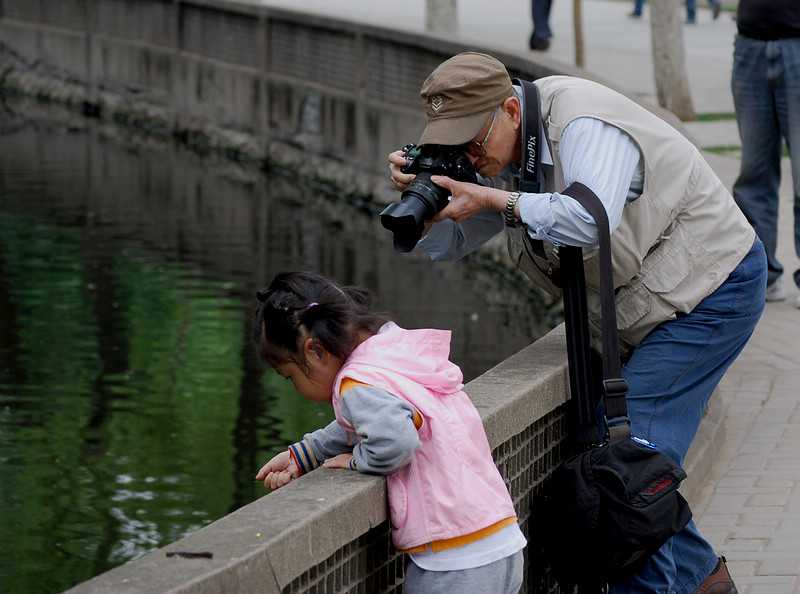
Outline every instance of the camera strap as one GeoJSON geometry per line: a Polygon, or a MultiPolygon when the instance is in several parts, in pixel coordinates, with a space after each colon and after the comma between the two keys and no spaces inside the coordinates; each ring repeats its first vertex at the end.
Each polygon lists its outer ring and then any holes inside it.
{"type": "MultiPolygon", "coordinates": [[[[538,86],[534,83],[515,78],[512,83],[521,87],[523,92],[522,126],[521,143],[522,155],[519,186],[520,192],[540,193],[545,190],[544,177],[541,164],[542,141],[541,134],[542,129],[540,96],[538,86]]],[[[546,246],[542,240],[533,239],[525,231],[522,235],[529,246],[530,259],[546,278],[557,288],[561,288],[560,265],[558,258],[557,249],[550,244],[546,246]]]]}
{"type": "Polygon", "coordinates": [[[515,78],[511,84],[520,85],[523,90],[524,102],[524,107],[522,115],[522,155],[519,190],[523,192],[542,192],[541,159],[541,111],[539,90],[535,83],[530,82],[515,78]]]}

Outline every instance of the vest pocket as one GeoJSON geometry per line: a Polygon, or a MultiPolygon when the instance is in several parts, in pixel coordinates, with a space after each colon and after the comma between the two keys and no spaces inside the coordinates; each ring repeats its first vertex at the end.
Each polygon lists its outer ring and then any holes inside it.
{"type": "Polygon", "coordinates": [[[682,281],[688,277],[692,268],[691,254],[686,248],[686,244],[678,237],[681,233],[679,229],[667,239],[645,259],[641,278],[644,285],[653,293],[665,293],[672,292],[682,281]]]}
{"type": "Polygon", "coordinates": [[[532,240],[527,236],[527,231],[523,229],[507,229],[507,249],[513,264],[551,295],[557,298],[561,298],[561,289],[555,281],[560,274],[560,270],[556,270],[543,252],[539,254],[534,251],[531,244],[532,240]]]}
{"type": "Polygon", "coordinates": [[[616,296],[616,302],[618,329],[621,331],[628,329],[647,316],[651,308],[651,297],[645,289],[641,280],[638,278],[619,290],[616,296]]]}
{"type": "MultiPolygon", "coordinates": [[[[618,322],[621,339],[635,347],[654,327],[665,321],[675,318],[678,311],[688,312],[696,305],[697,287],[693,277],[694,261],[691,250],[694,242],[679,225],[670,236],[663,239],[656,249],[651,252],[644,260],[641,272],[627,285],[619,289],[616,298],[618,322]]],[[[703,249],[696,245],[694,249],[703,249]]]]}

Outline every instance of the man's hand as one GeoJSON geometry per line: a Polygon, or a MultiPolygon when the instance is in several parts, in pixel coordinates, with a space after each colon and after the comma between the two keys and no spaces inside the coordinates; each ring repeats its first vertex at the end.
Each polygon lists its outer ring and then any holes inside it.
{"type": "Polygon", "coordinates": [[[449,204],[430,220],[435,223],[449,218],[457,222],[463,221],[484,210],[504,211],[508,195],[506,191],[467,182],[456,181],[445,176],[433,175],[430,180],[436,185],[448,189],[452,197],[449,204]]]}
{"type": "Polygon", "coordinates": [[[411,182],[415,178],[415,174],[409,174],[401,172],[401,167],[406,164],[405,153],[401,150],[399,150],[389,154],[388,159],[390,164],[389,167],[391,174],[391,180],[397,190],[402,191],[406,189],[411,182]]]}

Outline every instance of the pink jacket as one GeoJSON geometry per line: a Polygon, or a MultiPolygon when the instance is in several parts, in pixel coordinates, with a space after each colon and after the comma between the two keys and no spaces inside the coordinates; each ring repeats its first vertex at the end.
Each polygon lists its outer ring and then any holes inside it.
{"type": "Polygon", "coordinates": [[[423,443],[411,463],[386,478],[395,547],[402,550],[437,541],[467,535],[517,515],[508,490],[494,462],[479,414],[464,391],[461,369],[449,360],[451,332],[431,329],[405,330],[389,322],[376,334],[359,345],[345,362],[334,383],[332,400],[338,423],[348,431],[356,431],[340,414],[340,384],[345,377],[383,389],[411,403],[424,419],[418,435],[423,443]]]}

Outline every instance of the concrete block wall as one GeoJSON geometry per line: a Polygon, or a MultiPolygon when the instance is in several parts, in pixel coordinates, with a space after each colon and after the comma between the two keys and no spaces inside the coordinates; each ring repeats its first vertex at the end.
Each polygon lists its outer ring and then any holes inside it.
{"type": "MultiPolygon", "coordinates": [[[[133,122],[255,161],[286,167],[350,193],[384,203],[397,197],[387,182],[386,154],[418,138],[424,124],[418,91],[427,74],[443,59],[468,48],[436,38],[288,12],[241,0],[1,0],[0,5],[0,86],[84,107],[88,112],[133,122]]],[[[535,78],[555,71],[515,56],[500,55],[515,76],[535,78]]]]}

